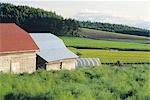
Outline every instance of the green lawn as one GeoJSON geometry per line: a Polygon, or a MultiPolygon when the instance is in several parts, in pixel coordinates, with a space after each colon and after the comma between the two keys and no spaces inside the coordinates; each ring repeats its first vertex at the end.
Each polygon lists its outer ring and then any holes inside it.
{"type": "Polygon", "coordinates": [[[115,66],[114,67],[106,66],[101,66],[94,68],[81,68],[74,70],[51,71],[39,70],[32,74],[8,74],[0,73],[0,100],[149,100],[150,98],[150,81],[149,76],[150,70],[148,65],[139,65],[135,66],[125,66],[120,68],[115,66]]]}
{"type": "Polygon", "coordinates": [[[80,54],[80,57],[95,57],[99,58],[102,63],[113,63],[119,60],[120,61],[124,63],[131,63],[150,62],[150,52],[146,52],[132,51],[115,51],[105,50],[89,49],[82,49],[68,48],[72,51],[77,54],[80,54]]]}
{"type": "Polygon", "coordinates": [[[150,44],[147,44],[135,42],[126,42],[120,41],[102,40],[89,39],[85,38],[71,37],[60,37],[64,42],[67,46],[72,46],[83,47],[87,47],[102,48],[114,48],[129,49],[137,49],[144,50],[142,49],[146,50],[150,50],[150,44]]]}

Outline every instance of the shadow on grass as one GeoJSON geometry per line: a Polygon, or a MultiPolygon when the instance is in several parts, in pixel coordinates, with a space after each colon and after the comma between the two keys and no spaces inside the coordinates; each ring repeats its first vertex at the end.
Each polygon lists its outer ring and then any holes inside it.
{"type": "Polygon", "coordinates": [[[10,93],[6,95],[5,94],[4,100],[51,100],[51,98],[46,96],[40,95],[36,96],[32,96],[20,93],[16,94],[14,93],[10,93]]]}

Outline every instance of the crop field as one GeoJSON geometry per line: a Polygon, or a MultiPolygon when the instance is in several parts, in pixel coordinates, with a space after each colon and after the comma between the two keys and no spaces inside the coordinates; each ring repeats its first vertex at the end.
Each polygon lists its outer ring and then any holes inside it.
{"type": "Polygon", "coordinates": [[[130,66],[119,67],[115,66],[112,67],[108,66],[103,66],[92,68],[80,68],[75,70],[47,71],[43,70],[39,70],[31,74],[14,74],[6,73],[8,74],[0,73],[0,100],[149,100],[150,98],[150,82],[149,75],[150,71],[148,65],[140,65],[132,66],[134,65],[130,66]]]}
{"type": "Polygon", "coordinates": [[[146,52],[132,51],[123,51],[105,50],[89,49],[82,49],[68,48],[71,50],[75,53],[79,55],[81,57],[95,57],[100,59],[101,63],[114,63],[118,61],[122,62],[123,63],[139,63],[146,62],[150,62],[150,52],[146,52]]]}
{"type": "Polygon", "coordinates": [[[133,42],[126,42],[120,41],[104,40],[98,40],[85,38],[71,37],[60,37],[64,42],[66,45],[66,46],[81,47],[97,48],[101,48],[105,49],[110,48],[117,48],[126,49],[130,49],[145,50],[150,50],[150,44],[143,43],[133,42]]]}
{"type": "Polygon", "coordinates": [[[81,30],[80,34],[84,36],[89,38],[100,39],[118,39],[133,40],[139,40],[137,41],[142,40],[146,40],[147,42],[148,38],[149,37],[139,36],[133,35],[123,34],[121,33],[109,32],[97,30],[84,28],[80,28],[80,32],[81,30]]]}
{"type": "Polygon", "coordinates": [[[116,48],[129,49],[146,50],[150,50],[150,44],[139,43],[135,42],[126,42],[103,40],[98,40],[83,38],[61,37],[62,38],[66,45],[70,47],[69,49],[76,53],[77,54],[81,57],[95,57],[99,58],[102,63],[113,63],[119,60],[120,61],[123,63],[135,63],[150,62],[150,52],[138,51],[121,51],[109,49],[110,50],[101,50],[103,49],[110,48],[116,48]],[[71,48],[73,47],[88,47],[91,49],[81,49],[71,48]],[[103,48],[101,49],[93,49],[94,48],[103,48]]]}

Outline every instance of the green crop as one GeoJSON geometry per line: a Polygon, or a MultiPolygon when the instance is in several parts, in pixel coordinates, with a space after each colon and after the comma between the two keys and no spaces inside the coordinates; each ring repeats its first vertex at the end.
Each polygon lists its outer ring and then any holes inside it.
{"type": "Polygon", "coordinates": [[[77,54],[81,54],[78,56],[83,57],[89,57],[93,58],[91,57],[99,58],[102,63],[113,63],[119,60],[120,61],[123,63],[137,63],[146,62],[150,62],[150,52],[146,52],[132,51],[121,51],[109,50],[105,50],[89,49],[82,49],[68,48],[71,50],[75,53],[77,54]]]}

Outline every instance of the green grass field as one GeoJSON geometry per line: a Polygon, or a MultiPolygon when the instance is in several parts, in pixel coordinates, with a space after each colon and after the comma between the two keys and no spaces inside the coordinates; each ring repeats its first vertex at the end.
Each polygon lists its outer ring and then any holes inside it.
{"type": "Polygon", "coordinates": [[[39,70],[31,74],[13,74],[7,73],[9,74],[0,73],[0,100],[149,100],[150,98],[150,82],[149,75],[150,71],[148,65],[137,65],[135,66],[125,66],[120,68],[115,66],[113,67],[107,66],[103,66],[92,68],[80,68],[75,70],[71,70],[51,71],[39,70]]]}
{"type": "MultiPolygon", "coordinates": [[[[81,57],[95,57],[99,58],[102,63],[113,63],[119,60],[120,61],[123,63],[137,63],[146,62],[150,62],[150,52],[138,51],[126,51],[108,50],[88,49],[84,49],[68,48],[77,54],[80,54],[81,57]]],[[[60,37],[65,43],[67,46],[82,47],[88,47],[93,48],[91,47],[98,48],[105,48],[103,49],[110,48],[114,48],[131,49],[146,50],[150,50],[150,44],[139,43],[135,42],[125,42],[105,40],[97,40],[84,38],[72,37],[60,37]]]]}
{"type": "Polygon", "coordinates": [[[66,46],[70,46],[83,47],[103,48],[116,48],[129,49],[133,49],[146,50],[150,50],[150,44],[147,44],[135,42],[126,42],[120,41],[104,40],[98,40],[85,38],[71,37],[60,37],[64,42],[66,45],[66,46]]]}
{"type": "Polygon", "coordinates": [[[135,40],[139,40],[137,41],[142,40],[147,41],[148,39],[148,37],[140,36],[126,34],[111,32],[109,32],[97,30],[85,28],[80,28],[80,33],[81,35],[89,38],[100,39],[108,39],[106,40],[110,39],[114,39],[129,40],[133,40],[131,41],[135,40]]]}
{"type": "Polygon", "coordinates": [[[115,51],[105,50],[89,49],[82,49],[68,48],[72,51],[77,54],[80,54],[80,57],[95,57],[99,58],[102,63],[114,63],[119,60],[120,61],[123,63],[137,63],[146,62],[150,62],[150,52],[146,52],[132,51],[115,51]]]}

